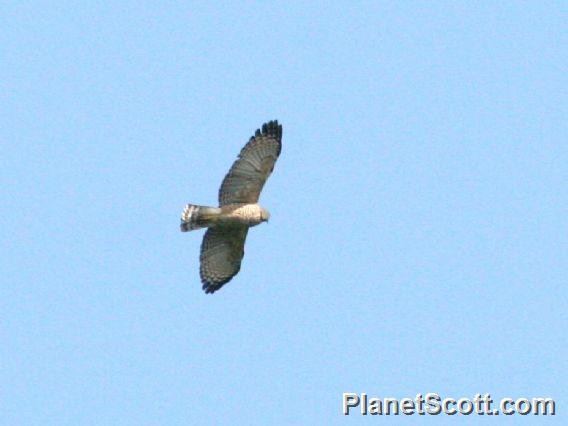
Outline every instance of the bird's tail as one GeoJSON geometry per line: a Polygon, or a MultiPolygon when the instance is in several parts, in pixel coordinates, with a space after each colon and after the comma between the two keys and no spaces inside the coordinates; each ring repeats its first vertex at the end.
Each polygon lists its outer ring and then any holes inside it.
{"type": "Polygon", "coordinates": [[[211,226],[221,213],[221,209],[213,207],[201,206],[191,204],[187,204],[181,216],[181,223],[180,227],[182,232],[185,232],[205,227],[211,226]]]}

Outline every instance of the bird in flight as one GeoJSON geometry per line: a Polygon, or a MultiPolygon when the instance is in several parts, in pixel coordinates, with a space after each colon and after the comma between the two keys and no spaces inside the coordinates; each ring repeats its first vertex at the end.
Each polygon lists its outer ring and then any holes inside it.
{"type": "Polygon", "coordinates": [[[275,120],[262,125],[262,129],[258,129],[243,148],[225,177],[219,189],[218,197],[219,207],[212,207],[189,204],[185,206],[181,216],[181,231],[185,232],[201,228],[208,228],[203,238],[200,253],[200,275],[205,293],[213,293],[218,290],[239,272],[244,254],[244,245],[249,228],[269,220],[271,214],[257,203],[262,189],[272,171],[281,151],[282,126],[275,120]]]}

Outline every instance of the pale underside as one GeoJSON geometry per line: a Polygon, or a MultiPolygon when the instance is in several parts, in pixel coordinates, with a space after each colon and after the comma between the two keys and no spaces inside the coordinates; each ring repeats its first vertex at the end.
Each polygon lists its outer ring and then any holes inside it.
{"type": "Polygon", "coordinates": [[[267,211],[257,204],[229,204],[221,206],[221,213],[217,219],[215,220],[216,226],[225,225],[244,225],[253,226],[261,223],[263,214],[267,214],[267,211]]]}

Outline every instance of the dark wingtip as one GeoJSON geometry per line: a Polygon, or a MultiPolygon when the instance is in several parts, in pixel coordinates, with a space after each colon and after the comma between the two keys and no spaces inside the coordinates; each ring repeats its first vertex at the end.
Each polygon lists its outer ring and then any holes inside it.
{"type": "Polygon", "coordinates": [[[282,138],[282,125],[279,124],[277,120],[273,120],[263,124],[261,129],[257,129],[255,133],[255,137],[262,135],[265,136],[269,136],[273,137],[280,142],[282,138]]]}
{"type": "Polygon", "coordinates": [[[224,284],[230,280],[230,277],[228,280],[218,283],[213,283],[205,281],[202,281],[203,285],[202,284],[202,288],[206,294],[212,294],[214,293],[221,288],[224,284]]]}
{"type": "Polygon", "coordinates": [[[206,294],[210,294],[214,293],[216,289],[214,286],[207,282],[205,282],[204,284],[203,282],[202,288],[206,294]]]}

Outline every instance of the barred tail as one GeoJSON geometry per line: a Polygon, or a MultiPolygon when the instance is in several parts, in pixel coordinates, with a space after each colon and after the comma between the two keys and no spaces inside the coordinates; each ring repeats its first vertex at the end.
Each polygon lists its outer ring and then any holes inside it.
{"type": "Polygon", "coordinates": [[[182,232],[185,232],[201,228],[210,226],[221,212],[221,208],[202,206],[187,204],[181,216],[181,223],[180,227],[182,232]]]}

